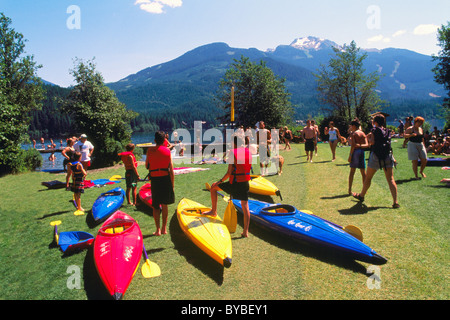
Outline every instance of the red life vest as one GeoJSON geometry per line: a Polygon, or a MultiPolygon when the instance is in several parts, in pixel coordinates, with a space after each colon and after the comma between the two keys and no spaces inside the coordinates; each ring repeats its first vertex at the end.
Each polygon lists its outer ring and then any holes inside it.
{"type": "Polygon", "coordinates": [[[137,162],[133,153],[131,152],[123,152],[117,155],[121,156],[121,159],[125,166],[126,170],[132,170],[133,168],[133,162],[135,167],[137,167],[137,162]],[[130,157],[129,157],[131,154],[131,160],[130,157]]]}
{"type": "Polygon", "coordinates": [[[152,177],[168,176],[169,167],[171,162],[171,155],[170,151],[166,146],[161,145],[154,148],[150,147],[147,152],[147,163],[149,163],[149,167],[148,167],[151,178],[152,177]]]}
{"type": "Polygon", "coordinates": [[[251,168],[252,164],[251,163],[252,157],[250,152],[248,148],[241,147],[233,150],[234,158],[233,170],[229,179],[231,185],[234,182],[243,182],[251,180],[250,175],[251,168]]]}

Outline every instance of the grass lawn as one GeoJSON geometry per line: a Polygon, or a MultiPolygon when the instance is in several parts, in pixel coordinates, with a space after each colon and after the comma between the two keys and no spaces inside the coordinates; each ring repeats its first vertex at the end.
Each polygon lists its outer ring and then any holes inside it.
{"type": "MultiPolygon", "coordinates": [[[[331,163],[331,152],[327,144],[319,144],[318,154],[313,163],[307,163],[303,144],[293,145],[292,151],[280,151],[286,160],[282,175],[267,177],[281,189],[283,201],[300,209],[307,209],[324,218],[341,225],[353,224],[363,229],[364,242],[389,260],[376,271],[380,277],[379,288],[369,289],[372,279],[367,271],[370,264],[344,258],[334,252],[291,241],[251,224],[249,239],[240,238],[243,217],[239,216],[237,232],[233,234],[233,265],[228,269],[223,268],[192,244],[180,230],[175,212],[178,201],[185,197],[210,206],[210,197],[204,185],[220,179],[226,170],[226,165],[203,165],[211,170],[175,176],[176,203],[169,207],[169,233],[160,237],[151,236],[155,229],[151,211],[142,206],[136,207],[124,205],[121,210],[133,216],[140,224],[149,258],[161,267],[162,276],[145,280],[138,271],[125,295],[124,300],[209,299],[247,300],[376,299],[400,300],[409,299],[449,299],[449,227],[450,189],[438,182],[443,178],[449,178],[450,172],[437,167],[426,167],[427,179],[414,180],[406,149],[401,148],[402,140],[393,140],[394,154],[399,164],[394,173],[398,186],[400,209],[391,209],[392,199],[383,173],[379,171],[375,176],[364,203],[360,203],[347,195],[348,163],[348,147],[337,148],[337,160],[331,163]]],[[[72,193],[62,190],[48,190],[40,182],[54,180],[65,181],[65,176],[36,172],[0,178],[0,287],[0,298],[8,300],[79,300],[108,298],[96,272],[91,249],[65,257],[58,249],[50,247],[53,237],[51,221],[62,220],[59,231],[86,231],[96,236],[99,225],[89,224],[89,213],[83,216],[73,216],[72,193]],[[71,288],[71,284],[78,271],[80,276],[80,288],[71,288]]],[[[86,189],[82,197],[82,205],[89,210],[96,198],[111,187],[86,189]]],[[[116,174],[124,175],[124,167],[116,167],[89,173],[87,179],[108,178],[116,174]]],[[[353,191],[359,192],[362,186],[360,174],[356,171],[353,191]]],[[[219,212],[225,212],[226,202],[219,201],[219,212]]],[[[145,176],[145,166],[139,166],[140,176],[145,176]]],[[[271,197],[275,203],[281,200],[277,197],[271,197]]],[[[119,186],[126,187],[122,181],[119,186]]]]}

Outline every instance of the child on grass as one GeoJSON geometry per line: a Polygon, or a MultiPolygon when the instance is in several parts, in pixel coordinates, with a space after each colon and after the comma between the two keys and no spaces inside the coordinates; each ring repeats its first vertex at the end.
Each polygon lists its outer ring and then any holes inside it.
{"type": "Polygon", "coordinates": [[[126,151],[119,154],[120,157],[125,166],[126,172],[125,171],[126,189],[126,195],[128,204],[135,206],[137,197],[137,183],[140,178],[137,169],[137,162],[135,157],[133,153],[135,145],[131,143],[126,146],[126,151]],[[133,192],[133,202],[131,202],[130,195],[131,189],[133,192]]]}
{"type": "Polygon", "coordinates": [[[81,193],[84,193],[84,180],[87,174],[87,173],[80,161],[81,157],[81,152],[76,152],[73,157],[74,161],[67,164],[66,187],[69,191],[69,180],[72,175],[72,185],[70,190],[74,193],[74,198],[76,206],[78,211],[85,211],[81,205],[81,193]]]}

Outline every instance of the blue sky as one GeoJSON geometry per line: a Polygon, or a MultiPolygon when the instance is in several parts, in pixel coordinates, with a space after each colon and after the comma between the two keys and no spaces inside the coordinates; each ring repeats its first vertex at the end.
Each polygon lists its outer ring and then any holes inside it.
{"type": "Polygon", "coordinates": [[[359,47],[384,49],[388,47],[403,48],[430,55],[437,52],[436,28],[450,21],[450,0],[409,1],[389,0],[318,0],[314,1],[290,0],[94,0],[0,0],[0,11],[13,20],[13,29],[22,33],[27,40],[26,52],[34,55],[37,62],[43,65],[38,74],[46,80],[62,86],[68,86],[74,83],[69,71],[73,66],[73,58],[91,59],[95,57],[97,68],[105,78],[105,82],[114,82],[148,67],[169,61],[199,46],[215,42],[225,42],[232,47],[245,48],[253,47],[263,50],[289,44],[298,37],[314,36],[331,40],[343,45],[355,40],[359,47]]]}

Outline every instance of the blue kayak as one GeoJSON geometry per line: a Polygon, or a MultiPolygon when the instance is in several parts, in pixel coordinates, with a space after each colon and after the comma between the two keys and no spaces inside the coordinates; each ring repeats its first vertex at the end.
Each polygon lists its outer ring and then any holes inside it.
{"type": "Polygon", "coordinates": [[[72,231],[70,232],[60,232],[59,237],[58,244],[61,250],[65,253],[71,252],[77,250],[81,250],[89,246],[93,243],[94,239],[93,235],[89,233],[80,231],[72,231]]]}
{"type": "MultiPolygon", "coordinates": [[[[340,250],[342,253],[350,255],[354,259],[375,264],[384,264],[388,260],[375,252],[375,251],[352,235],[343,230],[344,228],[312,214],[300,211],[291,205],[279,204],[274,204],[248,199],[251,220],[271,230],[279,232],[289,237],[300,240],[306,241],[313,244],[340,250]]],[[[232,200],[238,212],[242,213],[241,202],[238,200],[232,200]]]]}
{"type": "Polygon", "coordinates": [[[101,194],[96,200],[93,205],[92,210],[92,214],[95,221],[100,221],[106,218],[119,209],[122,205],[124,201],[125,197],[125,192],[121,187],[116,188],[101,194]]]}

